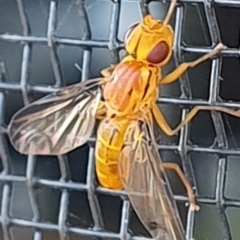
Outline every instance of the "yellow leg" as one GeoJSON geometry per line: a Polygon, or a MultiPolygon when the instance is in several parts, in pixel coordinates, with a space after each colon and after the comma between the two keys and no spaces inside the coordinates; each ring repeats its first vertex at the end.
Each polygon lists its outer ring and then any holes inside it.
{"type": "Polygon", "coordinates": [[[96,119],[102,120],[103,119],[105,114],[106,114],[106,110],[105,103],[102,101],[100,101],[96,114],[96,119]]]}
{"type": "Polygon", "coordinates": [[[171,83],[175,81],[185,73],[187,69],[192,68],[193,68],[199,64],[213,57],[226,48],[227,47],[222,44],[218,44],[214,50],[208,53],[194,61],[180,64],[173,72],[169,74],[165,77],[164,78],[159,80],[159,84],[167,84],[171,83]]]}
{"type": "Polygon", "coordinates": [[[110,67],[106,68],[102,70],[101,69],[101,74],[102,76],[107,78],[111,76],[114,69],[115,69],[116,65],[110,65],[110,67]]]}
{"type": "Polygon", "coordinates": [[[196,114],[201,110],[216,111],[222,112],[236,117],[240,117],[240,110],[232,110],[227,108],[215,106],[196,106],[192,109],[190,111],[186,116],[184,120],[174,129],[171,129],[171,128],[166,121],[160,110],[157,105],[155,103],[152,109],[153,114],[158,125],[161,129],[166,135],[171,136],[175,135],[180,129],[190,121],[191,121],[196,114]]]}
{"type": "Polygon", "coordinates": [[[198,205],[196,205],[195,198],[195,196],[191,187],[188,181],[183,172],[182,172],[180,168],[177,164],[173,163],[163,163],[163,168],[166,170],[170,170],[175,171],[181,180],[183,184],[187,191],[190,203],[190,209],[193,211],[198,211],[200,209],[198,205]]]}

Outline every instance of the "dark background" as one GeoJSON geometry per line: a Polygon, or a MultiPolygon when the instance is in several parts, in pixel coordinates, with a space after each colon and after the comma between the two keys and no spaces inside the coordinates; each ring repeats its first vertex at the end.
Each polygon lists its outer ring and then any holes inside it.
{"type": "MultiPolygon", "coordinates": [[[[74,1],[53,1],[56,5],[56,24],[52,37],[53,48],[49,43],[49,13],[53,13],[48,0],[0,0],[0,100],[1,106],[0,117],[1,121],[0,154],[1,162],[0,189],[1,211],[0,220],[2,228],[0,239],[29,240],[54,240],[63,239],[66,235],[70,240],[85,239],[92,239],[94,235],[108,238],[123,237],[127,230],[133,236],[142,236],[149,237],[134,214],[129,208],[128,200],[122,201],[121,194],[99,188],[93,193],[96,198],[91,197],[89,183],[92,176],[94,182],[93,160],[89,155],[89,147],[86,145],[70,153],[62,159],[55,157],[36,157],[20,155],[10,145],[6,132],[6,128],[12,115],[24,105],[24,98],[30,102],[50,92],[54,86],[58,87],[72,84],[80,81],[99,76],[101,69],[119,61],[124,54],[121,48],[124,33],[129,26],[139,21],[142,17],[140,1],[85,0],[86,16],[80,6],[74,1]],[[90,25],[91,35],[87,34],[84,20],[87,16],[90,25]],[[94,232],[101,224],[105,227],[100,235],[94,232]],[[118,42],[113,41],[116,30],[118,42]],[[99,202],[102,219],[97,207],[99,202]],[[88,39],[92,41],[79,41],[88,39]]],[[[176,137],[167,137],[156,133],[163,161],[178,162],[196,189],[201,210],[196,214],[189,212],[185,205],[186,192],[173,172],[168,174],[175,194],[188,239],[204,240],[237,239],[240,233],[239,227],[240,215],[240,163],[239,138],[240,119],[208,112],[202,112],[176,137]]],[[[175,59],[179,62],[195,59],[208,47],[214,47],[220,40],[230,48],[221,55],[221,60],[207,61],[196,68],[188,71],[180,81],[162,88],[160,104],[171,126],[176,126],[182,118],[182,109],[188,109],[198,103],[209,104],[217,103],[240,108],[240,80],[239,55],[240,1],[219,1],[215,4],[207,6],[208,2],[195,4],[187,1],[180,1],[176,18],[171,21],[172,26],[176,25],[176,32],[182,30],[180,37],[181,49],[177,49],[175,59]],[[211,14],[215,10],[216,18],[211,14]]],[[[148,5],[151,15],[162,20],[169,5],[160,1],[151,1],[148,5]]],[[[164,73],[168,73],[175,68],[174,58],[164,69],[164,73]]]]}

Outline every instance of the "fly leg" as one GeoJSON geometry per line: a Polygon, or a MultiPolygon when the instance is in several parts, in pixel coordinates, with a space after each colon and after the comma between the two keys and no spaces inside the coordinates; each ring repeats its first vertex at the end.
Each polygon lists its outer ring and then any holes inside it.
{"type": "Polygon", "coordinates": [[[156,103],[155,103],[152,109],[152,112],[158,125],[161,129],[166,135],[171,136],[175,135],[180,129],[193,119],[194,116],[200,111],[216,111],[228,114],[236,117],[240,117],[240,110],[232,110],[224,107],[214,106],[196,106],[192,109],[190,111],[186,116],[184,120],[174,129],[171,128],[165,119],[163,115],[158,107],[156,103]]]}
{"type": "Polygon", "coordinates": [[[194,61],[189,62],[185,62],[181,64],[172,72],[163,78],[159,80],[159,84],[168,84],[174,82],[180,78],[189,68],[193,68],[199,64],[215,56],[227,47],[220,43],[215,48],[215,49],[201,57],[194,61]]]}
{"type": "Polygon", "coordinates": [[[96,119],[102,120],[105,116],[106,114],[106,108],[105,103],[104,101],[100,101],[99,105],[97,109],[96,116],[95,114],[96,119]]]}
{"type": "Polygon", "coordinates": [[[104,77],[109,78],[112,74],[112,73],[114,70],[116,66],[117,65],[110,65],[110,67],[102,69],[101,71],[101,75],[104,77]]]}
{"type": "Polygon", "coordinates": [[[170,170],[175,171],[181,180],[183,184],[187,191],[190,204],[190,209],[193,211],[198,211],[200,209],[198,205],[196,205],[195,198],[195,196],[191,187],[191,186],[188,181],[184,174],[178,165],[174,163],[163,163],[163,168],[166,170],[170,170]]]}

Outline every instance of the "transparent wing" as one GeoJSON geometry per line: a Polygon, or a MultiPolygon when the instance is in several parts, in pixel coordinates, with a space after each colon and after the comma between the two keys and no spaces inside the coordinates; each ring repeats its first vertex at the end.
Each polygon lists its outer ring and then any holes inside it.
{"type": "Polygon", "coordinates": [[[139,218],[154,239],[163,240],[184,240],[184,232],[174,199],[163,169],[161,169],[161,162],[153,135],[152,128],[152,124],[147,123],[145,120],[139,120],[131,123],[125,132],[124,146],[120,155],[119,164],[119,172],[123,182],[126,191],[133,207],[139,218]]]}
{"type": "Polygon", "coordinates": [[[63,88],[56,92],[46,96],[30,104],[17,112],[12,118],[9,125],[9,134],[10,140],[15,149],[24,154],[55,155],[66,153],[80,146],[86,142],[90,136],[93,130],[95,122],[95,115],[101,99],[101,91],[99,87],[105,79],[102,78],[97,78],[63,88]]]}

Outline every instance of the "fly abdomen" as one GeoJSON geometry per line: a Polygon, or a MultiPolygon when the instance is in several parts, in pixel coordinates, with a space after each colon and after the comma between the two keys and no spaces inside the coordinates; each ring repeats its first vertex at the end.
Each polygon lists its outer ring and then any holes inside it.
{"type": "Polygon", "coordinates": [[[97,134],[97,138],[95,154],[96,160],[96,171],[97,175],[100,185],[107,188],[116,189],[122,189],[123,187],[118,171],[118,161],[121,149],[122,149],[124,135],[128,121],[127,119],[117,120],[117,118],[106,118],[102,120],[99,126],[97,134]]]}

